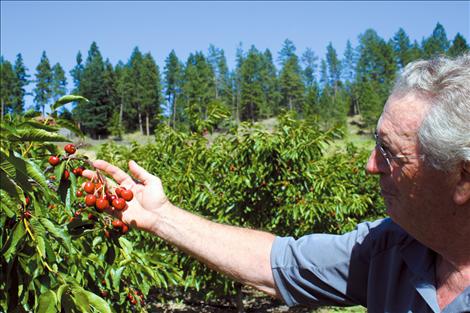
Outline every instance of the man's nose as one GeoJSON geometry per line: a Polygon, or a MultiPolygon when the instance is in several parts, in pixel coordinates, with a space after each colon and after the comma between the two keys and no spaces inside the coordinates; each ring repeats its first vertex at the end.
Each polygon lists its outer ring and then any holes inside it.
{"type": "Polygon", "coordinates": [[[365,168],[367,173],[373,175],[375,175],[380,174],[385,172],[385,166],[387,166],[386,161],[380,153],[377,148],[376,146],[373,150],[372,150],[365,168]]]}

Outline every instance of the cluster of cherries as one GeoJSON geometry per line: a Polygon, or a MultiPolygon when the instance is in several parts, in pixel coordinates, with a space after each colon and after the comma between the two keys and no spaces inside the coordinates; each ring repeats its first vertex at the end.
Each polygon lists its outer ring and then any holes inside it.
{"type": "MultiPolygon", "coordinates": [[[[94,207],[96,211],[101,213],[107,210],[113,210],[121,211],[125,209],[127,205],[127,201],[131,201],[133,198],[133,192],[123,187],[116,188],[113,194],[109,189],[105,178],[96,170],[96,176],[83,184],[83,190],[79,188],[76,192],[77,199],[83,197],[85,191],[86,195],[83,203],[88,207],[94,207]]],[[[54,167],[58,165],[64,160],[70,159],[77,149],[74,144],[67,144],[64,148],[67,155],[61,158],[55,155],[49,157],[48,161],[51,166],[54,167]]],[[[123,234],[127,233],[130,227],[117,218],[111,222],[113,228],[123,234]]],[[[72,169],[73,174],[78,177],[82,176],[84,168],[83,165],[72,169]]],[[[70,175],[69,171],[66,168],[62,174],[62,180],[67,180],[70,175]]],[[[75,217],[71,217],[71,222],[81,214],[81,210],[75,211],[75,217]]],[[[88,216],[88,220],[95,220],[96,218],[91,212],[88,216]]],[[[110,236],[109,232],[105,230],[105,236],[108,237],[110,236]]]]}

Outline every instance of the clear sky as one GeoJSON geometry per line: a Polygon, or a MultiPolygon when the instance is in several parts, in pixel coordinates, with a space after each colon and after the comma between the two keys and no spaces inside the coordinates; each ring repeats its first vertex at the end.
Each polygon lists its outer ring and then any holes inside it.
{"type": "MultiPolygon", "coordinates": [[[[92,41],[96,41],[103,56],[115,64],[120,60],[126,62],[136,45],[143,52],[151,52],[162,72],[165,59],[173,48],[178,57],[184,61],[192,51],[206,51],[211,43],[224,50],[230,70],[234,67],[236,49],[241,41],[246,52],[252,44],[260,50],[269,49],[276,56],[284,40],[288,38],[293,41],[299,55],[309,46],[321,58],[325,57],[326,46],[331,42],[341,58],[347,39],[356,47],[358,36],[369,28],[375,29],[382,38],[389,40],[401,26],[414,41],[430,36],[437,22],[443,25],[450,41],[459,32],[470,42],[470,1],[264,1],[68,1],[7,1],[1,0],[1,53],[5,59],[14,62],[17,53],[21,53],[32,78],[43,51],[46,51],[51,64],[60,63],[68,73],[75,64],[75,58],[79,49],[85,57],[92,41]]],[[[70,75],[68,87],[72,88],[70,75]]],[[[29,96],[26,104],[32,104],[29,96]]]]}

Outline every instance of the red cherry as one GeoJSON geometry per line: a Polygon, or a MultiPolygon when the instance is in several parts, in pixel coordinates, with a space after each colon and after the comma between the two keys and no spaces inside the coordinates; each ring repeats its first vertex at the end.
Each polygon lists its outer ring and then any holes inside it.
{"type": "Polygon", "coordinates": [[[78,197],[82,197],[83,196],[83,192],[81,190],[77,190],[76,192],[76,196],[78,197]]]}
{"type": "Polygon", "coordinates": [[[112,203],[116,198],[117,200],[117,196],[116,195],[108,194],[106,196],[109,202],[112,203]]]}
{"type": "Polygon", "coordinates": [[[85,183],[83,189],[89,194],[93,194],[95,190],[95,186],[93,182],[90,181],[85,183]]]}
{"type": "Polygon", "coordinates": [[[76,215],[77,217],[81,215],[81,211],[79,210],[78,209],[75,213],[75,217],[76,215]]]}
{"type": "Polygon", "coordinates": [[[112,221],[112,224],[113,228],[122,228],[124,224],[121,220],[116,219],[112,221]]]}
{"type": "Polygon", "coordinates": [[[32,217],[31,211],[27,210],[26,212],[25,210],[23,217],[24,215],[24,218],[28,219],[32,217]]]}
{"type": "Polygon", "coordinates": [[[109,231],[105,230],[104,231],[104,236],[109,239],[110,238],[110,234],[109,231]]]}
{"type": "Polygon", "coordinates": [[[124,200],[129,201],[131,201],[133,198],[133,192],[130,190],[122,190],[121,192],[121,196],[124,200]]]}
{"type": "Polygon", "coordinates": [[[60,158],[57,156],[50,156],[48,160],[49,164],[53,166],[55,166],[59,164],[60,162],[60,158]]]}
{"type": "Polygon", "coordinates": [[[122,227],[121,228],[121,232],[122,234],[126,234],[129,230],[129,229],[128,225],[123,223],[122,227]]]}
{"type": "Polygon", "coordinates": [[[123,210],[126,206],[126,201],[122,198],[115,198],[112,202],[112,206],[117,210],[123,210]]]}
{"type": "Polygon", "coordinates": [[[70,175],[68,170],[64,170],[62,177],[63,180],[67,180],[68,179],[70,175]]]}
{"type": "Polygon", "coordinates": [[[69,154],[74,154],[76,151],[76,147],[72,144],[67,144],[66,146],[65,144],[64,150],[69,154]]]}
{"type": "Polygon", "coordinates": [[[84,168],[82,167],[76,167],[78,168],[74,168],[72,172],[73,172],[74,175],[78,176],[82,176],[82,175],[84,168]]]}
{"type": "Polygon", "coordinates": [[[29,197],[27,195],[25,198],[25,203],[27,207],[30,203],[31,202],[29,197]]]}
{"type": "Polygon", "coordinates": [[[88,219],[90,220],[94,220],[97,218],[91,213],[88,214],[88,219]]]}
{"type": "Polygon", "coordinates": [[[97,201],[96,196],[92,195],[93,194],[89,194],[85,197],[85,201],[86,205],[90,207],[95,206],[96,202],[97,201]]]}
{"type": "Polygon", "coordinates": [[[103,198],[98,198],[95,205],[98,211],[104,211],[104,210],[109,208],[109,201],[105,198],[107,197],[101,197],[103,198]]]}
{"type": "Polygon", "coordinates": [[[121,197],[121,192],[126,189],[123,187],[118,187],[115,191],[116,195],[119,197],[121,197]]]}

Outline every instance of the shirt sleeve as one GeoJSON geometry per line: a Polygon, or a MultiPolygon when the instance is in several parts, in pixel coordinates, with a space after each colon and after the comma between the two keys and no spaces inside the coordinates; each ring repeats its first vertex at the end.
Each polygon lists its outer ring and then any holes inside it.
{"type": "Polygon", "coordinates": [[[307,235],[296,240],[291,237],[276,237],[271,252],[271,265],[276,286],[285,302],[289,306],[302,305],[312,307],[331,305],[337,306],[366,305],[367,297],[368,267],[369,262],[370,248],[363,245],[364,238],[370,233],[371,230],[384,220],[379,220],[371,223],[367,222],[358,225],[354,231],[341,235],[319,234],[307,235]]]}

